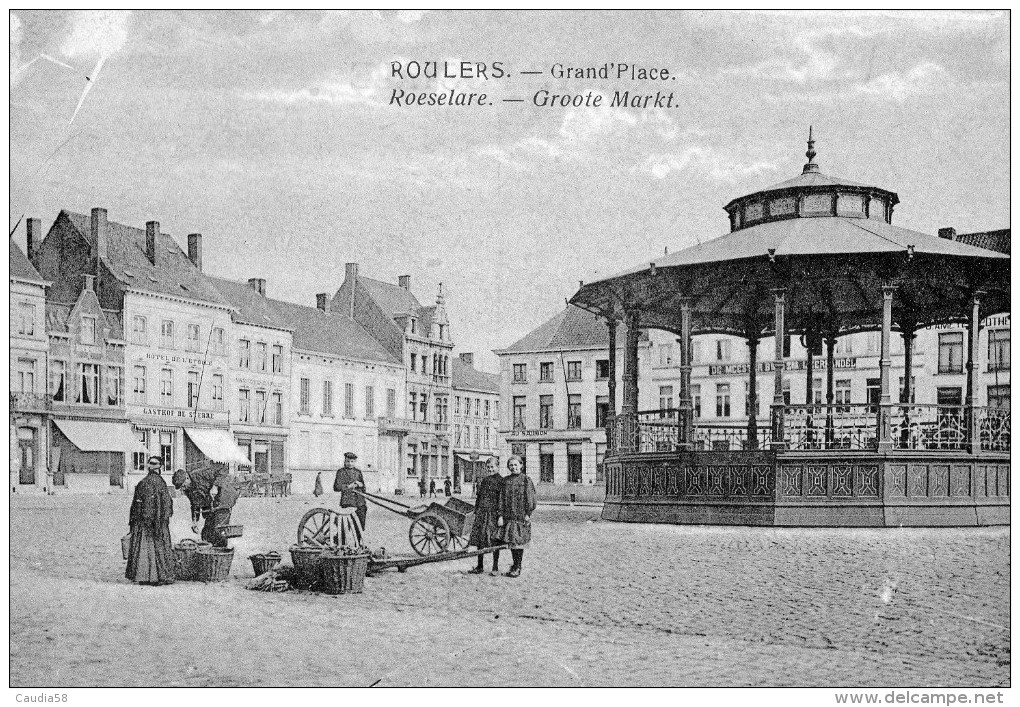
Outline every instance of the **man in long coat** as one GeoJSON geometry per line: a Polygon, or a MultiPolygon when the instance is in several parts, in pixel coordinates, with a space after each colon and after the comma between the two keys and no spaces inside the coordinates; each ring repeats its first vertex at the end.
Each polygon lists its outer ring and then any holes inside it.
{"type": "Polygon", "coordinates": [[[357,490],[365,491],[365,485],[362,472],[354,465],[357,455],[353,452],[346,452],[344,456],[344,466],[337,471],[334,484],[334,491],[341,493],[340,507],[352,507],[356,509],[356,514],[364,531],[366,526],[367,514],[367,503],[364,497],[354,491],[357,490]]]}
{"type": "Polygon", "coordinates": [[[125,577],[141,584],[150,585],[171,584],[175,579],[169,527],[169,520],[173,513],[173,502],[166,483],[161,474],[162,460],[154,455],[148,459],[148,473],[135,487],[129,518],[131,536],[125,577]]]}
{"type": "Polygon", "coordinates": [[[179,469],[173,476],[174,486],[180,490],[188,497],[191,506],[192,532],[198,532],[198,522],[204,518],[205,522],[201,530],[201,539],[218,547],[227,547],[227,540],[216,528],[229,524],[232,510],[240,494],[238,489],[225,470],[215,470],[211,467],[187,472],[179,469]],[[218,490],[214,499],[212,492],[214,486],[218,490]]]}

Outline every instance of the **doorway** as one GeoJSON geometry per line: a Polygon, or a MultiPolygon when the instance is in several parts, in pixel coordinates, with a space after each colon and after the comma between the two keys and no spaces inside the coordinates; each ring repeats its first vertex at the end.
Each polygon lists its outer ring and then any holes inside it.
{"type": "Polygon", "coordinates": [[[19,485],[34,485],[36,481],[36,429],[22,426],[17,432],[19,453],[19,485]]]}

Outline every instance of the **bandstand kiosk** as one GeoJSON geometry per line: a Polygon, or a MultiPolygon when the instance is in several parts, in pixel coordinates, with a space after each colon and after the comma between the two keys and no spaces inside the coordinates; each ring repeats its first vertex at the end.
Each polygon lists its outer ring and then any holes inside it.
{"type": "Polygon", "coordinates": [[[1009,412],[978,405],[978,331],[982,318],[1009,311],[1009,256],[892,225],[896,193],[821,174],[815,160],[814,140],[809,136],[806,166],[798,177],[727,203],[731,233],[581,287],[570,302],[606,318],[610,336],[610,366],[615,369],[616,325],[624,321],[626,333],[621,405],[616,404],[616,371],[610,370],[609,409],[616,412],[607,423],[605,520],[640,522],[796,526],[952,526],[1009,524],[1009,412]],[[756,399],[750,400],[746,430],[718,441],[696,425],[691,398],[691,337],[712,332],[741,336],[749,345],[748,390],[755,397],[758,341],[774,336],[774,389],[769,424],[758,425],[756,399]],[[963,406],[911,404],[911,376],[904,376],[903,390],[893,390],[890,379],[890,338],[902,335],[908,371],[914,333],[930,325],[965,322],[968,328],[967,387],[963,406]],[[638,411],[638,342],[640,329],[661,328],[680,337],[680,410],[638,411]],[[835,404],[833,384],[835,342],[840,336],[867,331],[881,331],[879,404],[835,404]],[[784,342],[798,334],[808,347],[806,405],[784,399],[784,342]],[[826,358],[825,404],[811,404],[814,356],[826,358]]]}

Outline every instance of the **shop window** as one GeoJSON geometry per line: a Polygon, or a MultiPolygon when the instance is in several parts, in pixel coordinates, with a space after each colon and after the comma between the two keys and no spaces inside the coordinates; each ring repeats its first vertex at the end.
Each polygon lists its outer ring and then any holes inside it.
{"type": "MultiPolygon", "coordinates": [[[[250,439],[238,438],[237,441],[237,445],[247,459],[251,460],[252,443],[250,439]]],[[[245,464],[239,464],[237,470],[239,474],[252,474],[252,466],[245,464]]],[[[304,431],[303,435],[307,435],[308,433],[304,431]]]]}
{"type": "MultiPolygon", "coordinates": [[[[132,453],[132,466],[135,471],[145,471],[147,467],[147,463],[148,451],[136,451],[132,453]]],[[[150,434],[148,430],[136,430],[135,435],[144,450],[148,450],[149,446],[149,436],[150,434]]]]}
{"type": "Polygon", "coordinates": [[[964,336],[961,331],[939,334],[939,349],[938,374],[957,374],[963,372],[963,348],[964,336]]]}
{"type": "Polygon", "coordinates": [[[552,444],[541,444],[539,447],[539,462],[540,468],[539,481],[543,483],[554,483],[554,457],[552,444]]]}
{"type": "Polygon", "coordinates": [[[988,372],[998,371],[1009,370],[1010,366],[1010,342],[1008,329],[996,329],[988,331],[988,372]]]}
{"type": "Polygon", "coordinates": [[[160,432],[160,456],[163,462],[164,469],[168,472],[174,469],[175,460],[174,451],[174,433],[170,432],[160,432]]]}
{"type": "Polygon", "coordinates": [[[76,402],[84,404],[98,404],[99,384],[100,375],[99,370],[99,366],[95,364],[78,364],[78,370],[79,390],[76,402]]]}
{"type": "Polygon", "coordinates": [[[582,453],[580,444],[567,443],[567,479],[568,483],[576,483],[578,484],[582,482],[582,453]]]}

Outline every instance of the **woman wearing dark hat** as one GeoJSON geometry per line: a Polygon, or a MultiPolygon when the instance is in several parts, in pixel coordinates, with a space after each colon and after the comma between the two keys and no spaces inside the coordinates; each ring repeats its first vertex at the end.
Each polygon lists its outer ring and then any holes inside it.
{"type": "Polygon", "coordinates": [[[523,473],[523,462],[519,456],[511,456],[507,464],[510,475],[504,479],[503,486],[500,496],[500,517],[497,522],[500,527],[499,538],[510,547],[513,563],[510,571],[504,575],[508,577],[519,577],[521,573],[524,549],[531,539],[531,528],[530,517],[536,508],[536,493],[534,485],[530,478],[523,473]]]}
{"type": "Polygon", "coordinates": [[[153,456],[148,459],[148,473],[136,486],[130,511],[129,522],[131,536],[125,577],[141,584],[150,585],[171,584],[174,580],[174,574],[169,521],[173,513],[173,502],[166,483],[161,475],[162,463],[161,457],[153,456]]]}
{"type": "MultiPolygon", "coordinates": [[[[498,520],[500,513],[500,501],[503,479],[499,473],[499,463],[497,457],[490,457],[486,464],[489,474],[478,483],[474,516],[468,544],[480,549],[496,546],[502,543],[498,538],[499,531],[498,520]]],[[[492,568],[491,575],[498,576],[499,552],[497,548],[493,553],[492,568]]],[[[480,574],[484,572],[483,555],[479,555],[476,568],[468,571],[472,574],[480,574]]]]}

